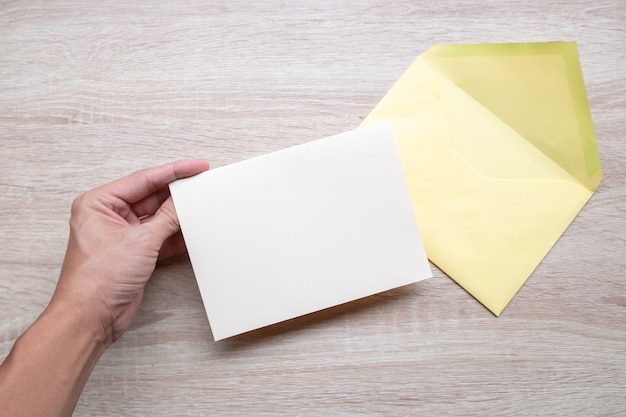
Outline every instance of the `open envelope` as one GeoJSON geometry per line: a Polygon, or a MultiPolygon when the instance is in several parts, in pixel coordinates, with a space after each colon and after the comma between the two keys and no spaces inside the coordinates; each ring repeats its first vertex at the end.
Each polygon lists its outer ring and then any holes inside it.
{"type": "Polygon", "coordinates": [[[388,120],[391,124],[427,253],[430,259],[495,314],[499,315],[591,196],[601,180],[601,170],[590,114],[575,43],[555,43],[458,45],[433,47],[416,60],[367,117],[363,126],[388,120]]]}

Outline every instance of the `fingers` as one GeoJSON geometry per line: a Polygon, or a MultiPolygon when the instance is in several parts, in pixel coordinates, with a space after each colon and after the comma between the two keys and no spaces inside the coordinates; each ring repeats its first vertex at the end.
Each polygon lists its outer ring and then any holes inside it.
{"type": "Polygon", "coordinates": [[[187,251],[183,237],[181,233],[177,232],[166,239],[161,248],[158,259],[162,260],[181,254],[185,253],[187,251]]]}
{"type": "MultiPolygon", "coordinates": [[[[165,187],[171,182],[178,179],[192,176],[207,170],[209,166],[208,162],[204,160],[181,160],[161,166],[138,171],[128,176],[115,181],[103,186],[103,190],[110,193],[114,196],[130,204],[136,203],[144,199],[154,193],[158,192],[165,187]]],[[[151,200],[140,207],[145,210],[150,207],[154,207],[154,204],[149,204],[155,200],[151,200]]]]}
{"type": "Polygon", "coordinates": [[[173,234],[179,231],[179,221],[174,206],[173,202],[170,196],[160,207],[155,214],[146,221],[143,225],[152,229],[152,231],[156,237],[161,243],[160,248],[163,242],[173,234]]]}
{"type": "Polygon", "coordinates": [[[166,199],[170,197],[170,192],[168,187],[164,187],[156,192],[133,204],[131,206],[132,213],[139,218],[146,216],[153,215],[159,208],[166,199]]]}

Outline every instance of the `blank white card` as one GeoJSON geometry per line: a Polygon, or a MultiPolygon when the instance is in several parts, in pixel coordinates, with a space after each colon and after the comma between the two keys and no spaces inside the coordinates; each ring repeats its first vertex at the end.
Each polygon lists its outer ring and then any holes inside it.
{"type": "Polygon", "coordinates": [[[432,276],[420,235],[391,131],[387,124],[380,124],[315,141],[208,171],[199,175],[172,183],[170,187],[191,261],[214,337],[218,340],[424,279],[432,276]]]}

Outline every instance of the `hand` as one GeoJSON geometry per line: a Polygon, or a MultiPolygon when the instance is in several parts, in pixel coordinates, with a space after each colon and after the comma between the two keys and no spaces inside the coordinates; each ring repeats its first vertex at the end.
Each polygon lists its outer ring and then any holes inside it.
{"type": "Polygon", "coordinates": [[[179,225],[167,184],[177,179],[194,175],[208,169],[208,163],[200,160],[187,160],[141,171],[90,191],[76,198],[72,206],[68,247],[56,290],[50,303],[34,323],[16,341],[10,353],[0,366],[0,410],[13,417],[40,415],[66,417],[71,415],[88,378],[104,350],[126,331],[141,302],[144,287],[154,270],[157,260],[185,251],[185,246],[179,231],[179,225]]]}
{"type": "Polygon", "coordinates": [[[72,205],[68,246],[57,288],[51,302],[72,305],[93,321],[94,326],[101,326],[104,343],[108,346],[120,337],[128,328],[141,302],[145,285],[154,270],[157,260],[184,252],[185,248],[179,229],[179,224],[167,184],[177,179],[194,175],[208,169],[208,162],[201,160],[185,160],[139,171],[131,175],[87,192],[77,197],[72,205]]]}

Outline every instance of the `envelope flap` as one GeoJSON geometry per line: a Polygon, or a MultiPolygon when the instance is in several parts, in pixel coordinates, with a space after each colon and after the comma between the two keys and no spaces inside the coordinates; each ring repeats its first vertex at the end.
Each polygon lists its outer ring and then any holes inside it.
{"type": "Polygon", "coordinates": [[[601,179],[601,168],[586,94],[575,42],[552,42],[550,43],[508,44],[451,45],[432,48],[421,56],[428,64],[462,89],[496,116],[506,123],[588,189],[595,190],[601,179]]]}

